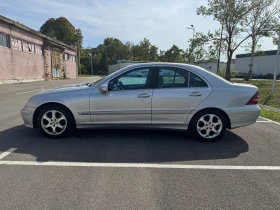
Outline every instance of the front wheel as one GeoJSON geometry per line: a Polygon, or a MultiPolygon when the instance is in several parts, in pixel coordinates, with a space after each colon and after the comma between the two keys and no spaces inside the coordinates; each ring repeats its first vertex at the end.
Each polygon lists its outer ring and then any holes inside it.
{"type": "Polygon", "coordinates": [[[66,109],[60,106],[56,105],[50,105],[45,107],[44,107],[40,112],[37,120],[38,126],[41,132],[48,137],[53,138],[57,138],[68,135],[73,129],[74,125],[74,121],[70,112],[66,109]]]}
{"type": "Polygon", "coordinates": [[[196,138],[202,141],[211,142],[215,141],[219,139],[225,134],[226,128],[226,121],[224,115],[218,111],[214,110],[206,110],[197,114],[191,122],[190,129],[191,127],[191,131],[196,138]]]}

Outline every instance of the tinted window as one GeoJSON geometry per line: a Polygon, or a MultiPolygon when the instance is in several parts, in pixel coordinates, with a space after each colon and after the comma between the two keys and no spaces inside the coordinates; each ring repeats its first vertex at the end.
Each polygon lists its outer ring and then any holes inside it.
{"type": "Polygon", "coordinates": [[[150,88],[150,84],[151,72],[149,68],[140,68],[142,69],[138,69],[127,72],[111,80],[108,85],[108,89],[112,91],[122,90],[126,90],[145,89],[150,88]]]}
{"type": "Polygon", "coordinates": [[[175,68],[165,68],[161,67],[160,66],[159,71],[158,88],[181,88],[188,87],[188,71],[186,70],[175,68]]]}
{"type": "Polygon", "coordinates": [[[190,73],[190,83],[189,87],[208,87],[204,80],[203,80],[198,76],[192,73],[190,73]]]}

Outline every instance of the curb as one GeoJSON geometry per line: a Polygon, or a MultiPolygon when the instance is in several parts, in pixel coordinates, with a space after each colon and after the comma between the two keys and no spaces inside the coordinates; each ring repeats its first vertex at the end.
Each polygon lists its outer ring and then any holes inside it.
{"type": "Polygon", "coordinates": [[[273,107],[265,105],[259,105],[260,107],[265,109],[277,112],[280,112],[280,109],[278,108],[273,107]]]}
{"type": "Polygon", "coordinates": [[[0,85],[5,84],[14,84],[23,83],[34,82],[41,81],[45,81],[45,79],[41,78],[43,79],[23,79],[7,80],[0,80],[0,85]]]}

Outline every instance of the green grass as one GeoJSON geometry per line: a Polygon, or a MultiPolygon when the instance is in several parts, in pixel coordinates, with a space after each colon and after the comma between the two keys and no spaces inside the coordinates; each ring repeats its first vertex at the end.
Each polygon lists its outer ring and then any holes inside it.
{"type": "Polygon", "coordinates": [[[274,95],[271,95],[273,80],[251,80],[247,82],[245,82],[242,80],[236,80],[232,79],[231,81],[235,83],[246,83],[251,84],[257,86],[259,90],[259,94],[260,98],[259,103],[264,105],[280,108],[280,81],[277,81],[276,84],[276,91],[274,95]]]}
{"type": "Polygon", "coordinates": [[[280,122],[280,112],[276,112],[271,110],[263,109],[262,108],[260,115],[261,116],[277,122],[280,122]]]}

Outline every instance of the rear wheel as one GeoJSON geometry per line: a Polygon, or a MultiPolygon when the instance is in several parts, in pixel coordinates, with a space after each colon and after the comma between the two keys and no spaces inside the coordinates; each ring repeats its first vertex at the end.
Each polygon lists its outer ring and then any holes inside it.
{"type": "Polygon", "coordinates": [[[206,110],[198,113],[192,120],[190,128],[191,128],[191,131],[196,138],[202,141],[211,142],[215,141],[221,138],[224,134],[226,130],[226,120],[224,116],[221,112],[214,110],[206,110]]]}
{"type": "Polygon", "coordinates": [[[38,126],[41,132],[48,137],[53,138],[57,138],[68,135],[73,130],[74,126],[74,121],[72,116],[70,112],[66,109],[61,106],[57,105],[51,105],[44,107],[40,112],[37,120],[38,126]]]}

